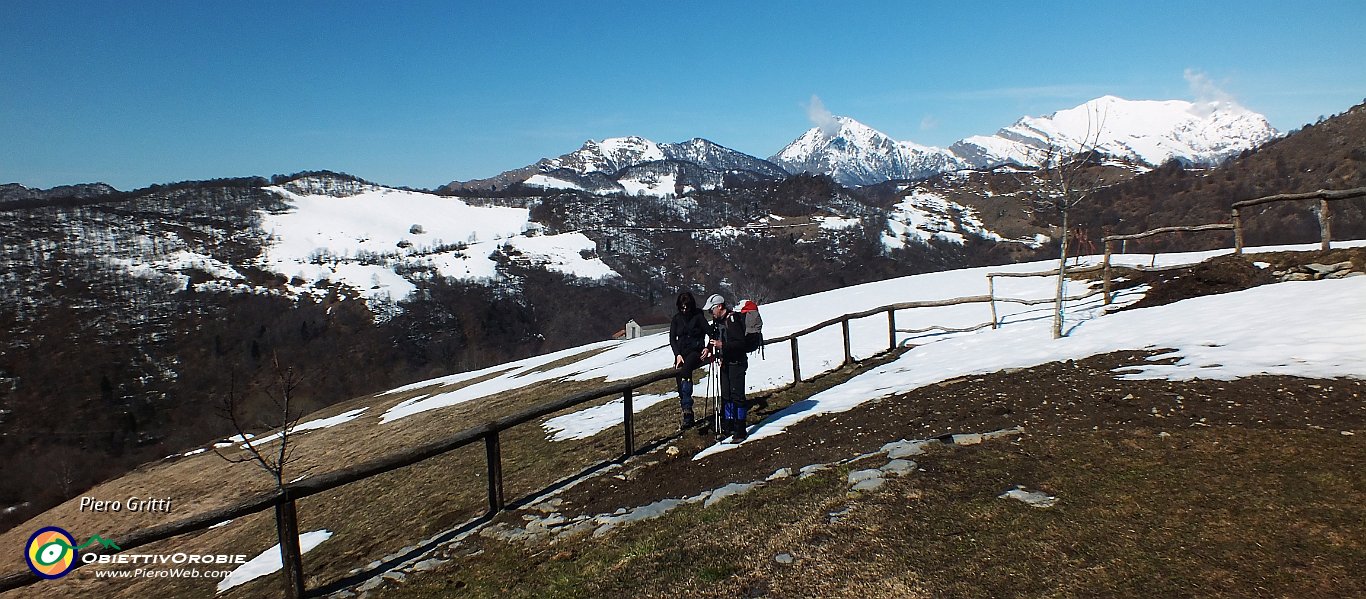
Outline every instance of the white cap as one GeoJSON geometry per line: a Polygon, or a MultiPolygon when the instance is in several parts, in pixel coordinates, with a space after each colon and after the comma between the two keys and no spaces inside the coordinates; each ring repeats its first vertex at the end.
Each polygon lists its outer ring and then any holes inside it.
{"type": "Polygon", "coordinates": [[[702,310],[710,310],[716,306],[726,304],[725,300],[720,294],[712,294],[706,301],[702,310]]]}

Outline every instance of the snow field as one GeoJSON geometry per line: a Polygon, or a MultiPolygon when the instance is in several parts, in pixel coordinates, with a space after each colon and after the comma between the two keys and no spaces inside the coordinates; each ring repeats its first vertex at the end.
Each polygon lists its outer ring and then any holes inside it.
{"type": "MultiPolygon", "coordinates": [[[[1339,280],[1273,284],[1230,294],[1191,299],[1166,306],[1109,314],[1099,295],[1067,304],[1065,324],[1069,336],[1055,341],[1051,337],[1051,305],[1028,306],[1000,301],[996,305],[1000,329],[985,327],[969,332],[897,333],[896,343],[913,346],[900,358],[770,416],[753,429],[751,440],[782,434],[787,427],[811,416],[847,410],[863,403],[957,377],[1126,350],[1169,348],[1178,363],[1144,365],[1117,374],[1145,378],[1232,378],[1262,374],[1320,377],[1366,377],[1366,366],[1358,357],[1366,354],[1366,276],[1339,280]],[[1250,316],[1276,314],[1250,327],[1250,316]],[[1333,324],[1320,321],[1322,314],[1342,315],[1333,324]]],[[[599,342],[488,368],[407,385],[385,393],[423,392],[390,408],[378,417],[381,424],[547,382],[603,380],[609,383],[659,371],[674,362],[664,333],[631,340],[599,342]],[[444,392],[440,389],[478,379],[477,383],[444,392]],[[581,357],[550,369],[545,366],[576,356],[581,357]]],[[[860,285],[762,305],[768,339],[778,338],[839,316],[901,302],[939,300],[987,294],[988,272],[1040,272],[1056,266],[1054,260],[925,274],[860,285]]],[[[937,327],[964,328],[991,322],[990,306],[984,303],[896,311],[897,329],[937,327]]],[[[581,439],[622,424],[621,403],[610,403],[556,417],[543,423],[548,438],[555,440],[581,439]]],[[[837,368],[844,362],[843,336],[838,322],[799,338],[800,368],[804,380],[837,368]]],[[[763,355],[751,355],[746,392],[753,394],[780,388],[792,383],[791,344],[785,342],[766,345],[763,355]]],[[[886,312],[850,321],[851,353],[856,360],[871,357],[889,348],[886,312]]],[[[1023,299],[1052,298],[1055,279],[1044,276],[997,278],[996,297],[1023,299]]],[[[1111,257],[1115,264],[1165,266],[1196,263],[1230,250],[1163,255],[1122,254],[1111,257]]],[[[677,398],[673,392],[634,398],[636,412],[677,398]]],[[[693,391],[700,407],[710,398],[710,373],[704,373],[693,391]]],[[[1143,287],[1119,293],[1116,307],[1141,299],[1143,287]]],[[[1248,251],[1311,250],[1314,245],[1252,249],[1248,251]]],[[[1066,293],[1078,296],[1087,290],[1073,282],[1066,293]]],[[[1099,256],[1085,256],[1080,264],[1097,264],[1099,256]]],[[[697,456],[726,450],[720,445],[697,456]]]]}
{"type": "Polygon", "coordinates": [[[602,260],[582,257],[597,248],[584,234],[534,235],[538,229],[525,208],[471,206],[460,199],[377,187],[352,196],[301,195],[277,186],[268,190],[281,195],[293,208],[280,214],[262,213],[262,227],[272,239],[261,261],[263,268],[305,281],[295,293],[302,293],[317,280],[344,283],[356,288],[370,303],[399,301],[415,290],[417,286],[394,271],[395,264],[433,267],[444,276],[468,280],[490,280],[499,277],[492,255],[510,247],[526,260],[568,275],[591,279],[617,276],[602,260]]]}

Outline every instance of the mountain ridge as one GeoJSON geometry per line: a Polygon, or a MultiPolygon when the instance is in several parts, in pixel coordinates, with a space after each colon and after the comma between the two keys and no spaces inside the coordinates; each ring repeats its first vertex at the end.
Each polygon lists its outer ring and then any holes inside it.
{"type": "MultiPolygon", "coordinates": [[[[1155,167],[1174,159],[1188,165],[1213,165],[1279,136],[1264,116],[1231,102],[1192,102],[1181,100],[1133,100],[1107,95],[1043,116],[1025,116],[992,134],[968,136],[944,148],[895,139],[848,116],[832,116],[826,124],[809,129],[765,160],[696,137],[686,142],[660,144],[636,135],[586,141],[578,150],[484,179],[452,182],[441,188],[442,192],[494,191],[543,175],[555,181],[533,180],[532,186],[574,188],[603,193],[641,193],[641,187],[620,184],[620,171],[649,162],[677,161],[690,163],[711,171],[738,171],[748,173],[746,180],[776,179],[804,172],[830,176],[846,187],[873,185],[891,180],[915,180],[961,169],[987,169],[1007,164],[1036,167],[1053,146],[1071,154],[1090,146],[1141,169],[1155,167]]],[[[674,193],[664,189],[647,189],[654,195],[674,193]]]]}
{"type": "Polygon", "coordinates": [[[743,181],[785,179],[790,173],[774,164],[696,136],[686,142],[660,144],[638,136],[628,136],[586,141],[579,149],[554,158],[546,158],[528,166],[503,172],[491,178],[466,181],[454,181],[440,188],[439,192],[495,191],[519,184],[547,189],[577,189],[599,193],[647,193],[651,195],[674,195],[688,189],[715,189],[724,185],[727,175],[738,175],[743,181]],[[676,179],[666,183],[659,179],[644,182],[633,175],[640,175],[642,165],[655,165],[652,172],[656,176],[672,174],[676,179]]]}
{"type": "Polygon", "coordinates": [[[991,136],[972,136],[950,145],[950,149],[979,168],[1012,162],[1026,166],[1038,166],[1038,157],[1056,145],[1069,154],[1093,146],[1106,155],[1154,167],[1174,159],[1190,165],[1209,166],[1265,143],[1279,135],[1263,116],[1235,104],[1224,102],[1190,102],[1179,100],[1130,100],[1108,95],[1043,117],[1024,117],[991,136]]]}

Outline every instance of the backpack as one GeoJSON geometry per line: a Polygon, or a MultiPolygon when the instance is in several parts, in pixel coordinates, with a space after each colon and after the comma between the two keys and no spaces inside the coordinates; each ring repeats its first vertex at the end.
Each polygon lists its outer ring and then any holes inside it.
{"type": "Polygon", "coordinates": [[[751,353],[757,350],[762,350],[763,344],[763,336],[762,332],[763,322],[757,303],[752,300],[741,300],[736,307],[736,311],[745,316],[745,329],[744,346],[746,353],[751,353]]]}

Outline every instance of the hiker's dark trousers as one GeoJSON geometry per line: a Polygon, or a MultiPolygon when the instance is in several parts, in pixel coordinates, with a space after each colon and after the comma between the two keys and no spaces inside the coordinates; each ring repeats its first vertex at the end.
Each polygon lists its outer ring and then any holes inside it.
{"type": "Polygon", "coordinates": [[[680,400],[680,406],[683,411],[691,410],[693,406],[693,383],[692,378],[694,370],[700,365],[700,351],[694,351],[684,354],[684,364],[678,370],[676,382],[680,400]]]}
{"type": "Polygon", "coordinates": [[[723,419],[728,419],[743,422],[746,417],[747,408],[744,397],[745,391],[745,376],[747,368],[747,361],[739,361],[735,362],[723,362],[720,370],[722,415],[723,419]]]}

